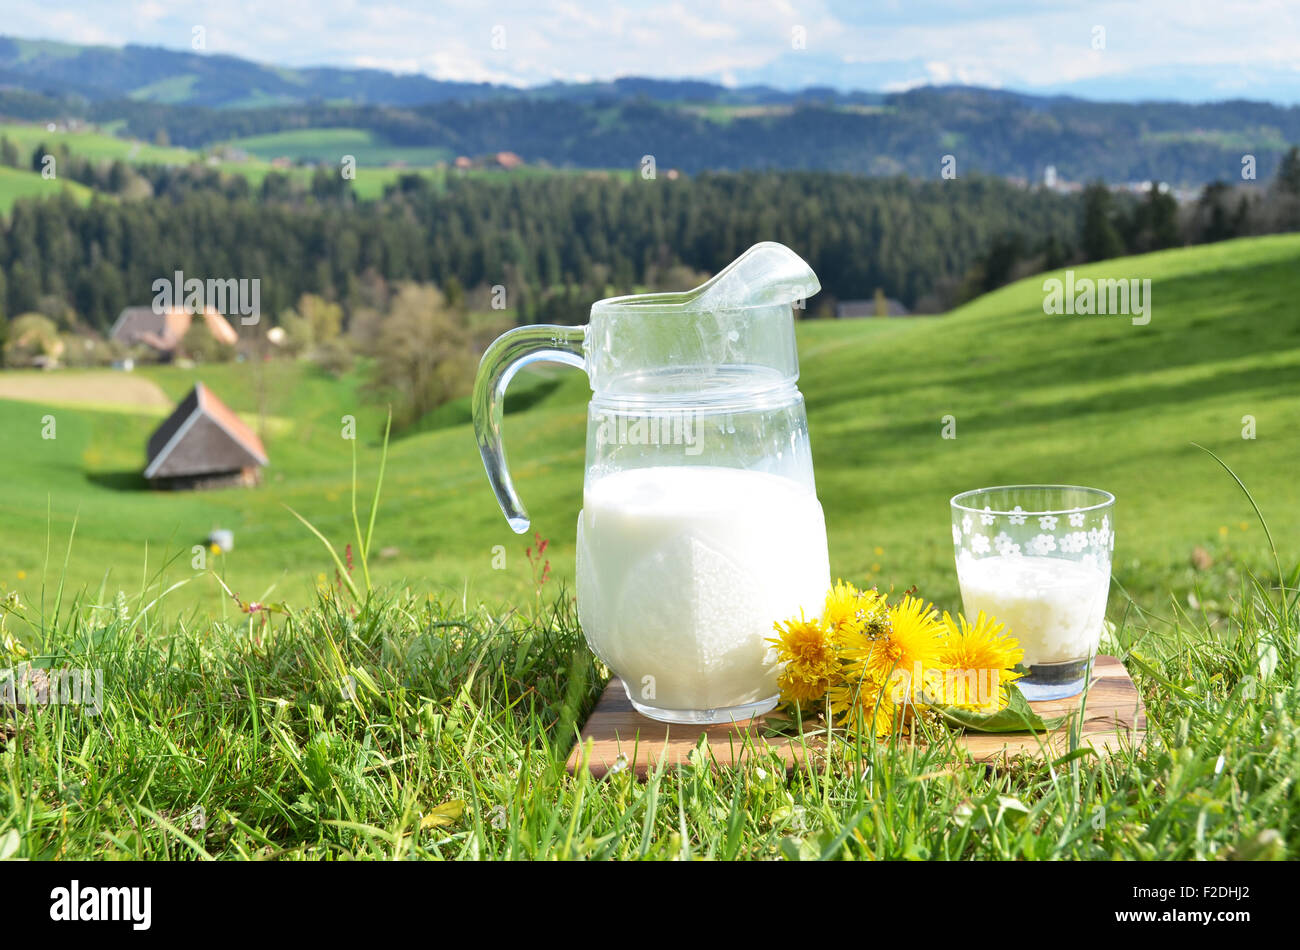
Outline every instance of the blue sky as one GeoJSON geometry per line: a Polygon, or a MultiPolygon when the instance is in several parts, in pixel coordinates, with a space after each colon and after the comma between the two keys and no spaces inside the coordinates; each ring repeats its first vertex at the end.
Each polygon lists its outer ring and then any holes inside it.
{"type": "Polygon", "coordinates": [[[1300,103],[1300,3],[1290,0],[1165,0],[1014,2],[1010,0],[892,0],[854,3],[837,0],[728,0],[694,4],[673,0],[445,0],[425,3],[367,2],[360,0],[223,0],[217,4],[167,0],[39,1],[8,4],[0,29],[11,35],[116,45],[130,42],[189,49],[195,26],[203,27],[207,49],[276,64],[366,66],[443,78],[526,85],[555,80],[605,79],[625,75],[708,78],[731,84],[762,82],[786,88],[823,84],[846,88],[897,90],[927,83],[967,83],[1040,92],[1068,92],[1095,98],[1262,99],[1300,103]]]}

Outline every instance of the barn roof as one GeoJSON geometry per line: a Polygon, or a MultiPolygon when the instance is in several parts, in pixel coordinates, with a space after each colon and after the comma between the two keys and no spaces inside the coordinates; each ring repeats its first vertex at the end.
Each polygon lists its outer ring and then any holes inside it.
{"type": "MultiPolygon", "coordinates": [[[[111,339],[125,345],[145,344],[160,352],[167,353],[173,351],[190,328],[194,316],[183,308],[173,308],[166,310],[156,310],[151,306],[134,306],[125,308],[119,315],[110,332],[111,339]]],[[[233,346],[238,340],[238,334],[221,313],[211,308],[207,308],[201,313],[214,339],[233,346]]]]}
{"type": "Polygon", "coordinates": [[[263,466],[269,464],[261,439],[203,384],[199,381],[172,413],[150,436],[147,446],[148,463],[144,473],[145,478],[184,476],[233,471],[253,466],[263,466]]]}
{"type": "Polygon", "coordinates": [[[156,311],[150,306],[127,307],[120,313],[110,332],[110,338],[125,345],[146,344],[157,350],[168,351],[174,348],[188,327],[188,316],[182,311],[156,311]]]}

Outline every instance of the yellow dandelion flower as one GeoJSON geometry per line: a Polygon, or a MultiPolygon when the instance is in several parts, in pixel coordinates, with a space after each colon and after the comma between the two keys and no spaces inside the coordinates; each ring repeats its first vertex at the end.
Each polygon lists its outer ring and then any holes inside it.
{"type": "Polygon", "coordinates": [[[838,722],[849,728],[860,728],[879,737],[890,735],[899,719],[897,706],[892,702],[888,684],[871,678],[847,681],[829,689],[829,696],[833,714],[838,722]]]}
{"type": "Polygon", "coordinates": [[[861,729],[883,739],[895,731],[902,735],[911,735],[916,723],[927,714],[928,707],[916,701],[916,691],[912,690],[907,676],[897,671],[885,681],[868,677],[858,680],[845,679],[841,684],[830,689],[829,697],[833,715],[838,723],[849,729],[861,729]]]}
{"type": "Polygon", "coordinates": [[[1016,639],[1004,633],[1005,625],[979,611],[973,625],[961,614],[955,621],[946,611],[943,616],[944,635],[939,659],[948,669],[944,675],[944,700],[950,704],[989,711],[1004,707],[1009,700],[1006,686],[1022,676],[1012,669],[1023,660],[1024,653],[1016,639]]]}
{"type": "Polygon", "coordinates": [[[916,597],[904,595],[899,602],[888,607],[886,628],[873,637],[869,631],[850,635],[844,644],[843,655],[850,661],[845,676],[851,680],[864,676],[885,683],[897,669],[910,676],[918,669],[924,671],[941,666],[939,655],[944,627],[933,606],[916,597]]]}
{"type": "Polygon", "coordinates": [[[853,585],[840,580],[832,588],[826,599],[822,620],[827,630],[841,644],[852,634],[859,633],[882,613],[884,598],[875,590],[860,591],[853,585]]]}
{"type": "Polygon", "coordinates": [[[809,703],[822,699],[831,685],[839,680],[840,664],[834,638],[819,620],[808,620],[802,617],[773,625],[780,636],[766,641],[774,645],[779,661],[784,665],[777,679],[783,700],[809,703]]]}
{"type": "Polygon", "coordinates": [[[17,579],[22,580],[26,579],[26,572],[23,570],[19,570],[17,573],[17,579]]]}

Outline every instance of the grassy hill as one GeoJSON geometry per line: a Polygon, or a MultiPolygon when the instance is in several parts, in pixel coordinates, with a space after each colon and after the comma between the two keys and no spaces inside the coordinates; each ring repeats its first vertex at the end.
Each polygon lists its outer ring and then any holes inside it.
{"type": "MultiPolygon", "coordinates": [[[[247,157],[233,158],[180,147],[158,146],[119,134],[121,122],[48,130],[43,123],[0,122],[0,135],[16,144],[25,163],[35,148],[66,146],[71,154],[94,161],[120,160],[135,165],[187,165],[205,162],[228,174],[244,177],[256,190],[271,171],[280,171],[304,186],[310,184],[314,162],[337,167],[344,155],[354,156],[357,165],[351,185],[358,199],[367,200],[381,198],[385,189],[404,175],[415,173],[427,176],[437,189],[444,186],[449,172],[446,163],[456,155],[444,147],[408,147],[389,144],[379,135],[366,129],[340,128],[302,129],[230,140],[222,145],[245,152],[247,157]],[[307,163],[278,169],[271,162],[279,157],[307,163]]],[[[46,196],[58,189],[31,171],[0,166],[0,214],[6,214],[17,198],[46,196]]],[[[486,167],[454,172],[469,177],[504,182],[526,176],[572,174],[599,174],[631,177],[637,173],[632,169],[556,169],[530,166],[510,171],[486,167]]],[[[93,189],[76,182],[62,181],[58,184],[71,190],[81,201],[89,200],[93,189]]]]}
{"type": "MultiPolygon", "coordinates": [[[[343,154],[354,154],[360,167],[352,186],[361,199],[377,198],[406,169],[367,167],[392,161],[409,161],[413,166],[435,161],[442,153],[428,149],[392,149],[376,144],[366,145],[374,136],[362,130],[333,130],[325,129],[256,137],[229,143],[248,152],[249,157],[241,160],[223,159],[216,162],[222,172],[245,177],[255,189],[274,168],[270,159],[281,157],[328,160],[336,163],[343,154]]],[[[121,160],[134,165],[188,165],[205,161],[203,153],[185,148],[159,146],[115,134],[118,123],[50,131],[40,123],[0,122],[0,135],[15,143],[25,160],[39,144],[52,148],[65,145],[73,155],[95,161],[121,160]]],[[[0,166],[0,214],[6,213],[17,198],[46,196],[52,192],[51,184],[34,172],[0,166]]],[[[305,185],[310,180],[311,168],[295,167],[282,170],[305,185]]],[[[93,189],[75,182],[61,182],[82,200],[88,200],[93,189]]],[[[431,175],[441,182],[441,174],[434,169],[411,169],[431,175]]]]}
{"type": "Polygon", "coordinates": [[[62,145],[76,155],[93,160],[120,160],[143,164],[187,164],[200,159],[198,153],[186,148],[159,146],[115,135],[113,123],[103,128],[83,126],[73,129],[62,128],[51,131],[44,125],[38,123],[0,122],[0,136],[10,138],[27,157],[40,144],[52,149],[62,145]]]}
{"type": "Polygon", "coordinates": [[[431,165],[456,158],[447,148],[400,147],[387,144],[374,132],[366,129],[328,128],[324,129],[302,129],[233,139],[230,145],[267,160],[279,157],[336,164],[344,154],[351,154],[362,167],[402,162],[412,166],[431,165]]]}
{"type": "MultiPolygon", "coordinates": [[[[120,123],[108,123],[102,126],[85,125],[51,131],[42,123],[4,122],[0,124],[0,137],[7,138],[17,146],[25,163],[38,146],[53,148],[64,146],[74,156],[96,162],[122,161],[134,165],[188,165],[205,161],[204,155],[197,151],[178,147],[160,146],[116,134],[120,123]]],[[[51,193],[50,183],[31,171],[0,166],[0,213],[6,213],[17,198],[46,196],[51,193]]],[[[273,167],[270,162],[254,156],[241,161],[221,160],[217,165],[223,172],[245,176],[253,187],[258,187],[273,167]]],[[[381,195],[383,183],[357,180],[357,190],[364,198],[381,195]]],[[[73,191],[80,200],[88,200],[94,190],[78,182],[62,181],[63,186],[73,191]]],[[[287,172],[304,183],[310,179],[310,169],[292,168],[287,172]]]]}
{"type": "MultiPolygon", "coordinates": [[[[1121,316],[1044,315],[1041,276],[1010,286],[940,318],[804,322],[798,332],[819,492],[828,521],[833,573],[881,586],[914,584],[947,605],[956,604],[946,499],[962,489],[1013,482],[1070,482],[1108,488],[1118,496],[1115,576],[1138,595],[1173,589],[1186,595],[1199,580],[1188,562],[1197,546],[1218,562],[1260,558],[1265,543],[1246,500],[1196,441],[1216,452],[1239,473],[1265,511],[1287,563],[1299,557],[1300,511],[1294,504],[1300,379],[1300,235],[1238,241],[1112,261],[1080,269],[1076,275],[1151,278],[1152,320],[1142,327],[1121,316]],[[941,438],[942,419],[955,416],[957,439],[941,438]],[[1243,416],[1254,417],[1257,439],[1242,439],[1243,416]]],[[[235,530],[236,550],[217,561],[229,584],[246,597],[304,599],[331,569],[322,548],[283,506],[293,506],[341,546],[349,540],[352,443],[340,437],[343,415],[356,416],[364,503],[377,465],[382,410],[360,399],[355,376],[336,380],[291,363],[259,367],[237,364],[193,370],[154,368],[140,371],[177,399],[198,377],[256,424],[262,390],[271,467],[259,489],[166,494],[141,491],[137,476],[157,411],[88,410],[75,394],[77,373],[65,372],[68,396],[59,406],[0,399],[0,517],[7,541],[0,549],[0,583],[35,598],[62,575],[65,542],[77,522],[66,578],[73,586],[138,588],[144,572],[183,552],[168,577],[190,577],[189,550],[215,526],[235,530]],[[57,438],[41,439],[44,416],[57,420],[57,438]],[[46,571],[47,508],[52,544],[46,571]]],[[[452,406],[447,426],[393,442],[375,544],[377,578],[491,602],[514,600],[532,589],[522,539],[509,532],[488,489],[470,430],[452,406]],[[492,569],[496,544],[509,553],[505,571],[492,569]]],[[[587,386],[579,373],[561,373],[561,382],[533,406],[506,419],[506,437],[517,485],[542,534],[553,539],[550,558],[557,579],[572,578],[575,518],[581,503],[587,386]]],[[[172,596],[212,605],[217,597],[209,578],[172,596]]]]}
{"type": "Polygon", "coordinates": [[[0,165],[0,214],[7,213],[15,201],[23,198],[40,197],[48,197],[65,191],[70,193],[80,202],[87,202],[93,192],[90,188],[77,182],[64,179],[45,179],[38,172],[15,169],[0,165]]]}
{"type": "Polygon", "coordinates": [[[963,488],[1018,482],[1063,482],[1102,486],[1118,495],[1116,575],[1131,584],[1186,564],[1195,544],[1259,547],[1248,504],[1194,440],[1211,449],[1236,470],[1273,521],[1274,534],[1294,562],[1300,525],[1289,475],[1300,459],[1293,434],[1300,421],[1300,312],[1291,301],[1300,286],[1300,239],[1291,236],[1231,242],[1135,257],[1079,268],[1077,277],[1135,277],[1152,279],[1151,324],[1136,327],[1124,316],[1044,315],[1042,277],[1032,278],[984,297],[950,315],[916,327],[901,321],[861,324],[851,341],[830,324],[806,326],[800,349],[821,495],[827,504],[833,565],[850,574],[875,573],[868,561],[883,563],[883,580],[906,581],[906,566],[949,573],[946,498],[963,488]],[[957,440],[940,439],[940,418],[949,412],[957,418],[957,440]],[[886,555],[868,560],[862,535],[880,537],[886,555]],[[1256,419],[1257,439],[1243,440],[1243,416],[1256,419]]]}
{"type": "MultiPolygon", "coordinates": [[[[102,707],[22,710],[0,722],[0,741],[12,780],[0,784],[0,852],[16,858],[613,858],[1172,859],[1212,861],[1295,857],[1300,821],[1292,790],[1300,761],[1296,604],[1238,589],[1240,560],[1260,558],[1264,541],[1244,499],[1192,439],[1210,445],[1240,472],[1269,516],[1288,571],[1297,563],[1294,479],[1300,349],[1298,237],[1245,241],[1109,262],[1086,272],[1153,280],[1152,321],[1044,315],[1040,277],[1003,290],[943,318],[803,324],[799,336],[821,496],[829,519],[833,570],[856,579],[910,585],[955,606],[946,500],[953,490],[995,482],[1062,479],[1110,487],[1119,497],[1116,578],[1158,609],[1127,615],[1118,590],[1110,603],[1125,620],[1104,645],[1128,665],[1149,712],[1146,744],[1099,757],[1082,748],[1050,762],[1026,758],[1003,768],[973,767],[944,729],[918,744],[833,732],[826,764],[787,773],[773,753],[746,746],[744,763],[716,769],[705,756],[637,781],[629,768],[597,780],[564,774],[563,761],[605,681],[567,604],[533,599],[522,547],[496,511],[458,405],[440,412],[429,430],[394,443],[375,545],[380,580],[413,579],[354,610],[346,597],[311,598],[312,586],[329,582],[327,560],[282,502],[313,518],[339,545],[347,538],[352,443],[340,438],[341,415],[357,415],[363,472],[373,472],[379,411],[357,400],[357,380],[321,377],[292,364],[144,370],[116,389],[105,373],[4,374],[4,392],[47,402],[0,400],[0,660],[102,671],[102,707]],[[139,491],[140,449],[164,396],[178,398],[198,374],[256,425],[262,404],[273,465],[262,488],[198,494],[139,491]],[[289,598],[289,614],[239,615],[207,577],[153,600],[165,585],[191,579],[190,546],[216,524],[236,529],[236,549],[216,564],[243,599],[289,598]],[[74,606],[54,590],[62,576],[91,593],[74,606]],[[958,439],[939,438],[942,415],[956,416],[958,439]],[[490,569],[496,543],[512,554],[504,572],[490,569]],[[1256,417],[1258,439],[1239,438],[1245,414],[1256,417]],[[161,581],[150,582],[170,551],[180,555],[161,581]],[[64,543],[76,518],[78,533],[64,571],[64,543]],[[1185,610],[1159,604],[1172,593],[1185,610]]],[[[580,501],[585,385],[573,372],[506,421],[516,476],[562,578],[572,573],[572,530],[580,501]]]]}

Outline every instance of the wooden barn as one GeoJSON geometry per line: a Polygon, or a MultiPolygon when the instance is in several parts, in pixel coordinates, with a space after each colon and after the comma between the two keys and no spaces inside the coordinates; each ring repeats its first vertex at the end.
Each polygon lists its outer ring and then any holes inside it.
{"type": "Polygon", "coordinates": [[[256,485],[260,480],[261,468],[269,463],[261,439],[200,381],[149,438],[147,445],[148,462],[143,475],[153,487],[165,489],[196,489],[233,485],[256,485]]]}
{"type": "MultiPolygon", "coordinates": [[[[194,316],[182,308],[156,310],[149,306],[126,307],[119,315],[110,331],[110,339],[127,347],[143,345],[153,349],[162,359],[170,359],[193,324],[194,316]]],[[[239,339],[238,334],[222,314],[211,308],[202,311],[202,317],[214,339],[227,345],[236,345],[239,339]]]]}

